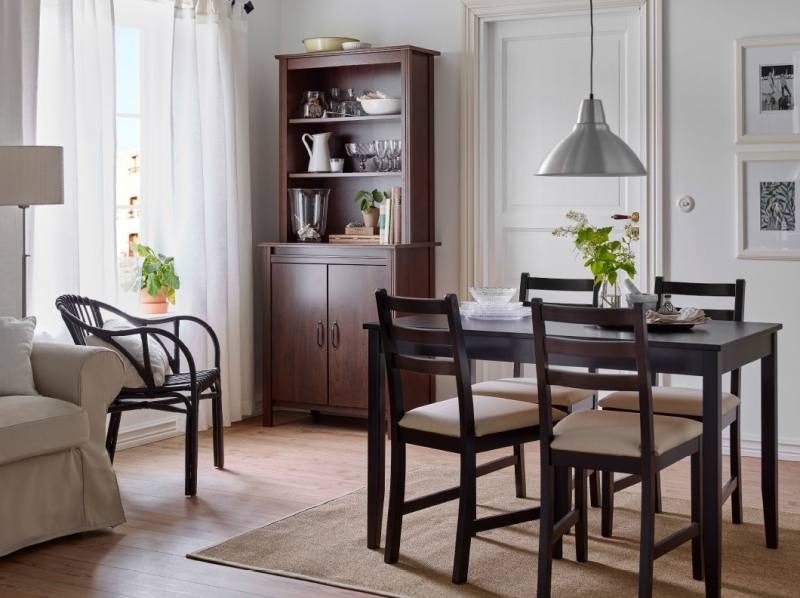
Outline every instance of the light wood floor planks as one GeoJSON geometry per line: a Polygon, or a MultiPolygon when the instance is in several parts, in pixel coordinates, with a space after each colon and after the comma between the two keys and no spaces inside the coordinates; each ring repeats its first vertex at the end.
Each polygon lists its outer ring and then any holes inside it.
{"type": "MultiPolygon", "coordinates": [[[[183,496],[183,439],[177,438],[117,453],[116,466],[128,522],[114,530],[73,536],[32,547],[0,559],[0,597],[123,597],[148,598],[265,596],[295,598],[356,596],[354,592],[185,559],[185,554],[363,486],[366,478],[366,434],[363,422],[325,416],[315,420],[306,415],[282,413],[275,428],[262,428],[256,418],[226,429],[226,471],[213,469],[210,433],[201,434],[198,496],[190,500],[183,496]]],[[[781,511],[800,512],[800,462],[781,462],[781,511]]],[[[664,495],[688,498],[688,464],[681,463],[663,474],[664,495]]],[[[759,460],[744,458],[745,506],[760,506],[759,460]]],[[[433,462],[458,464],[452,456],[423,449],[411,450],[408,463],[433,462]]],[[[537,469],[537,445],[528,446],[528,469],[537,469]]]]}

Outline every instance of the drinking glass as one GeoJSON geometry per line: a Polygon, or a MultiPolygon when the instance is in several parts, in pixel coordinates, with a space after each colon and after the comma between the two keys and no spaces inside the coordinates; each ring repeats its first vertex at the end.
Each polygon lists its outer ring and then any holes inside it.
{"type": "Polygon", "coordinates": [[[389,144],[389,152],[391,160],[391,165],[390,170],[395,171],[401,171],[401,157],[402,147],[401,140],[390,140],[389,144]]]}
{"type": "Polygon", "coordinates": [[[375,140],[375,147],[378,163],[378,171],[383,172],[388,171],[390,167],[389,162],[389,158],[390,140],[375,140]]]}
{"type": "Polygon", "coordinates": [[[376,154],[374,142],[369,142],[365,143],[346,143],[345,146],[346,153],[350,156],[359,160],[360,169],[363,173],[366,169],[366,161],[371,158],[375,157],[376,154]]]}

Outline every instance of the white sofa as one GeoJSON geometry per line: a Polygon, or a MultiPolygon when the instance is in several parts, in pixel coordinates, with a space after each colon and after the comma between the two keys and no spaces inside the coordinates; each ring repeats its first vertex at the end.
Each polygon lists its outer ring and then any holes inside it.
{"type": "Polygon", "coordinates": [[[35,385],[38,395],[22,396],[0,396],[0,557],[27,546],[65,535],[119,525],[125,521],[116,478],[104,446],[107,407],[119,392],[123,379],[123,364],[116,354],[106,349],[50,343],[35,343],[31,356],[35,385]]]}

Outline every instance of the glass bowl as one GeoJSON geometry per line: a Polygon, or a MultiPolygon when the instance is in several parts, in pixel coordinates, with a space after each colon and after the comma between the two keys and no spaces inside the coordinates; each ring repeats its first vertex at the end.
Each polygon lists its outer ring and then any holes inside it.
{"type": "Polygon", "coordinates": [[[518,289],[513,287],[469,287],[469,293],[478,304],[486,305],[489,304],[501,304],[510,302],[518,293],[518,289]]]}

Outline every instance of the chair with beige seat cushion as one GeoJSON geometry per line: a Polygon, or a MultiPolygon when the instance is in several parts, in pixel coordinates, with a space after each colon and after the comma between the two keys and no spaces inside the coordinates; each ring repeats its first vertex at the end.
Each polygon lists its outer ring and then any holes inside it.
{"type": "Polygon", "coordinates": [[[376,292],[382,348],[388,380],[391,435],[391,462],[389,502],[384,559],[386,563],[398,562],[403,516],[457,498],[459,502],[452,580],[455,584],[467,581],[471,537],[479,532],[538,519],[539,508],[535,507],[477,518],[476,477],[513,465],[518,494],[524,475],[522,461],[516,453],[477,466],[477,453],[509,447],[521,447],[524,443],[538,440],[539,408],[533,403],[472,394],[470,383],[470,365],[466,354],[457,297],[451,294],[442,300],[391,297],[382,289],[376,292]],[[460,458],[460,480],[458,486],[408,500],[405,496],[406,448],[408,444],[423,446],[458,454],[460,458]],[[458,394],[456,398],[425,405],[405,411],[403,371],[455,377],[458,394]],[[403,325],[402,319],[394,319],[392,313],[436,315],[442,319],[442,328],[411,328],[403,325]]]}
{"type": "Polygon", "coordinates": [[[29,358],[35,386],[34,394],[0,396],[0,556],[27,546],[65,535],[115,526],[125,521],[116,478],[104,446],[107,407],[114,399],[122,386],[123,368],[120,358],[114,353],[105,349],[48,343],[34,343],[29,358]]]}
{"type": "MultiPolygon", "coordinates": [[[[538,392],[536,379],[531,377],[522,377],[518,378],[505,378],[477,383],[472,386],[473,393],[514,400],[538,403],[538,392]]],[[[561,408],[566,411],[570,411],[577,405],[593,399],[595,392],[559,386],[551,388],[552,404],[554,408],[561,408]]]]}
{"type": "Polygon", "coordinates": [[[654,415],[645,318],[642,309],[603,309],[545,305],[534,299],[532,309],[540,414],[541,500],[537,597],[544,598],[551,596],[552,559],[561,555],[563,537],[574,525],[577,562],[588,561],[588,532],[585,470],[624,472],[638,477],[642,485],[639,582],[638,597],[645,598],[652,595],[654,562],[656,558],[691,540],[693,578],[702,580],[701,525],[701,464],[700,459],[702,424],[687,418],[654,415]],[[689,524],[660,540],[655,539],[655,505],[656,473],[687,457],[691,458],[691,520],[689,524]],[[642,409],[638,412],[585,410],[569,414],[553,425],[550,390],[553,386],[636,392],[642,409]],[[554,336],[547,330],[550,323],[633,328],[633,340],[593,340],[554,336]],[[619,374],[584,372],[552,368],[549,361],[552,354],[562,358],[578,357],[599,364],[610,359],[626,373],[619,374]],[[568,494],[559,488],[558,480],[568,479],[568,469],[575,469],[575,508],[571,510],[568,494]]]}
{"type": "MultiPolygon", "coordinates": [[[[742,522],[741,473],[741,440],[739,420],[740,412],[740,371],[736,370],[731,373],[731,392],[723,392],[721,397],[722,417],[722,427],[730,427],[730,478],[723,486],[723,501],[731,496],[732,521],[737,524],[742,522]]],[[[733,297],[734,309],[703,309],[712,319],[731,321],[743,321],[745,281],[741,279],[732,284],[698,283],[667,281],[657,276],[654,291],[661,297],[665,294],[687,296],[718,297],[733,297]]],[[[703,406],[703,390],[687,388],[655,386],[652,391],[654,413],[662,415],[676,415],[702,422],[703,406]]],[[[603,501],[602,534],[609,538],[613,533],[613,494],[635,483],[636,478],[625,478],[614,481],[613,473],[607,473],[603,481],[603,501]]],[[[603,410],[637,411],[639,407],[638,396],[636,392],[616,392],[600,399],[599,403],[603,410]]],[[[657,494],[657,500],[660,505],[660,490],[657,494]]]]}

